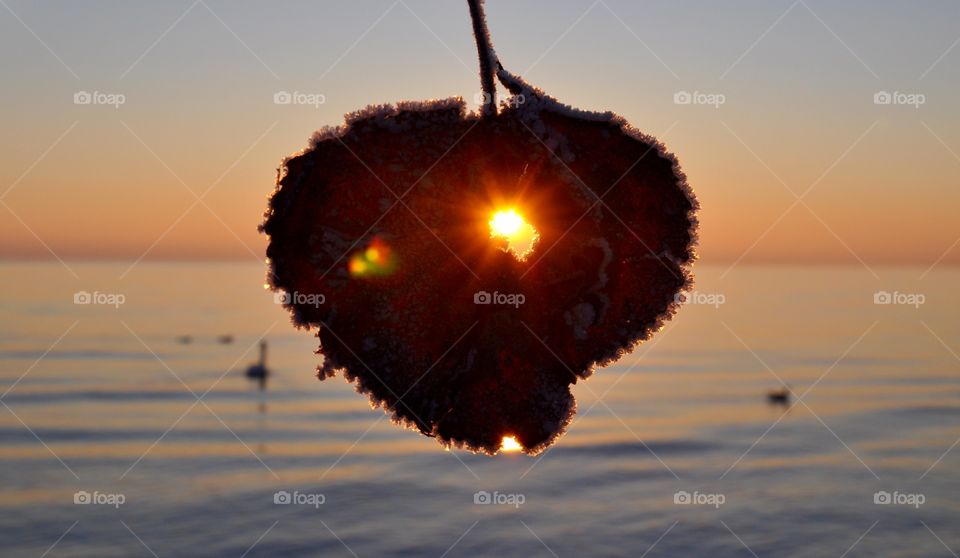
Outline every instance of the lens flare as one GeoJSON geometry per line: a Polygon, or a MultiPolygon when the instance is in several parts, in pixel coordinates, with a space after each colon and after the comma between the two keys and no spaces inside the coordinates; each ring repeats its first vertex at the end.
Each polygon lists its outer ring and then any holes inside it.
{"type": "Polygon", "coordinates": [[[347,264],[349,273],[352,277],[381,276],[392,274],[396,267],[396,257],[393,250],[379,237],[374,237],[366,247],[352,254],[347,264]]]}
{"type": "Polygon", "coordinates": [[[493,214],[489,222],[490,232],[490,237],[504,243],[503,249],[520,261],[524,261],[532,252],[535,245],[539,239],[539,233],[515,209],[511,208],[497,211],[493,214]]]}

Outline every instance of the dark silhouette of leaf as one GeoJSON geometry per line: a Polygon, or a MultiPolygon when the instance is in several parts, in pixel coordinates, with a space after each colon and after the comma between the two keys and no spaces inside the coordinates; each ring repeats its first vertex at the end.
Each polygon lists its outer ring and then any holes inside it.
{"type": "Polygon", "coordinates": [[[317,327],[323,363],[317,370],[321,380],[339,371],[399,421],[445,443],[494,454],[505,436],[514,436],[528,454],[542,451],[564,431],[576,408],[569,385],[623,356],[661,327],[676,312],[678,293],[689,285],[696,226],[696,202],[675,159],[656,140],[637,131],[613,113],[588,113],[565,106],[500,68],[497,76],[513,95],[497,109],[468,114],[462,98],[371,107],[348,116],[343,127],[319,131],[307,150],[285,161],[262,228],[270,238],[271,286],[295,295],[324,295],[322,305],[316,297],[290,296],[288,306],[298,327],[317,327]],[[493,210],[504,205],[519,207],[541,236],[532,253],[521,262],[491,239],[487,223],[493,210]],[[483,293],[497,293],[505,303],[483,304],[483,293]]]}

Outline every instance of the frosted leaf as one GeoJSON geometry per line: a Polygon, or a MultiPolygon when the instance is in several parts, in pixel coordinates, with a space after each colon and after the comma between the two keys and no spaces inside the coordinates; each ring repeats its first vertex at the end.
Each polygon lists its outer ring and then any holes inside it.
{"type": "Polygon", "coordinates": [[[397,420],[445,443],[494,454],[505,436],[513,436],[529,454],[543,450],[564,430],[576,408],[568,386],[626,353],[660,327],[676,310],[675,294],[689,285],[688,267],[693,258],[696,203],[674,159],[655,140],[632,131],[619,116],[571,111],[556,102],[526,102],[488,119],[467,112],[460,98],[371,108],[350,115],[336,134],[316,135],[310,149],[287,160],[262,229],[270,236],[271,286],[293,293],[323,293],[324,305],[290,305],[296,325],[317,327],[324,361],[318,372],[322,378],[339,371],[397,420]],[[520,205],[541,236],[531,255],[521,262],[497,248],[484,227],[499,199],[520,205]],[[396,259],[388,274],[353,274],[353,258],[377,241],[396,259]],[[476,304],[477,292],[524,296],[523,304],[476,304]],[[548,147],[547,140],[572,154],[568,162],[548,147]]]}

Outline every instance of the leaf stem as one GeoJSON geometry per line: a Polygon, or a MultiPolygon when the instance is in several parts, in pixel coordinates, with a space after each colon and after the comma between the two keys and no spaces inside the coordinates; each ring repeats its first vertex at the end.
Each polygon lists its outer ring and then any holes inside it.
{"type": "Polygon", "coordinates": [[[481,116],[488,117],[496,115],[496,92],[494,78],[498,64],[497,57],[493,48],[483,8],[483,0],[467,0],[469,5],[475,39],[477,46],[480,69],[481,84],[483,95],[483,103],[481,107],[481,116]]]}

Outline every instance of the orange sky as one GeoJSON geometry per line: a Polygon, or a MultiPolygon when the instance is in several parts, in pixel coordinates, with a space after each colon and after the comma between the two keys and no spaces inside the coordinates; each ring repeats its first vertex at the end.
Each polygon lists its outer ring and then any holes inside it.
{"type": "MultiPolygon", "coordinates": [[[[342,114],[370,103],[460,95],[471,101],[478,86],[466,7],[461,2],[294,3],[298,17],[263,6],[208,2],[209,8],[182,3],[111,7],[109,17],[97,8],[9,2],[14,13],[0,11],[0,64],[4,77],[0,165],[0,258],[262,259],[266,240],[256,231],[281,158],[303,147],[313,129],[342,122],[342,114]],[[73,103],[80,91],[123,94],[120,107],[73,103]],[[307,92],[323,99],[319,106],[274,104],[277,91],[307,92]]],[[[504,63],[552,95],[577,107],[620,112],[643,131],[659,136],[677,154],[702,204],[700,254],[704,263],[760,262],[946,265],[960,263],[960,224],[955,217],[960,197],[959,47],[955,51],[960,4],[932,4],[922,12],[895,2],[806,3],[732,3],[725,9],[705,1],[679,7],[666,2],[643,8],[628,2],[513,3],[489,0],[488,9],[495,44],[504,63]],[[723,105],[677,104],[673,96],[682,91],[723,95],[723,105]],[[903,94],[891,104],[875,104],[874,95],[883,91],[923,95],[923,105],[909,107],[903,94]]]]}

